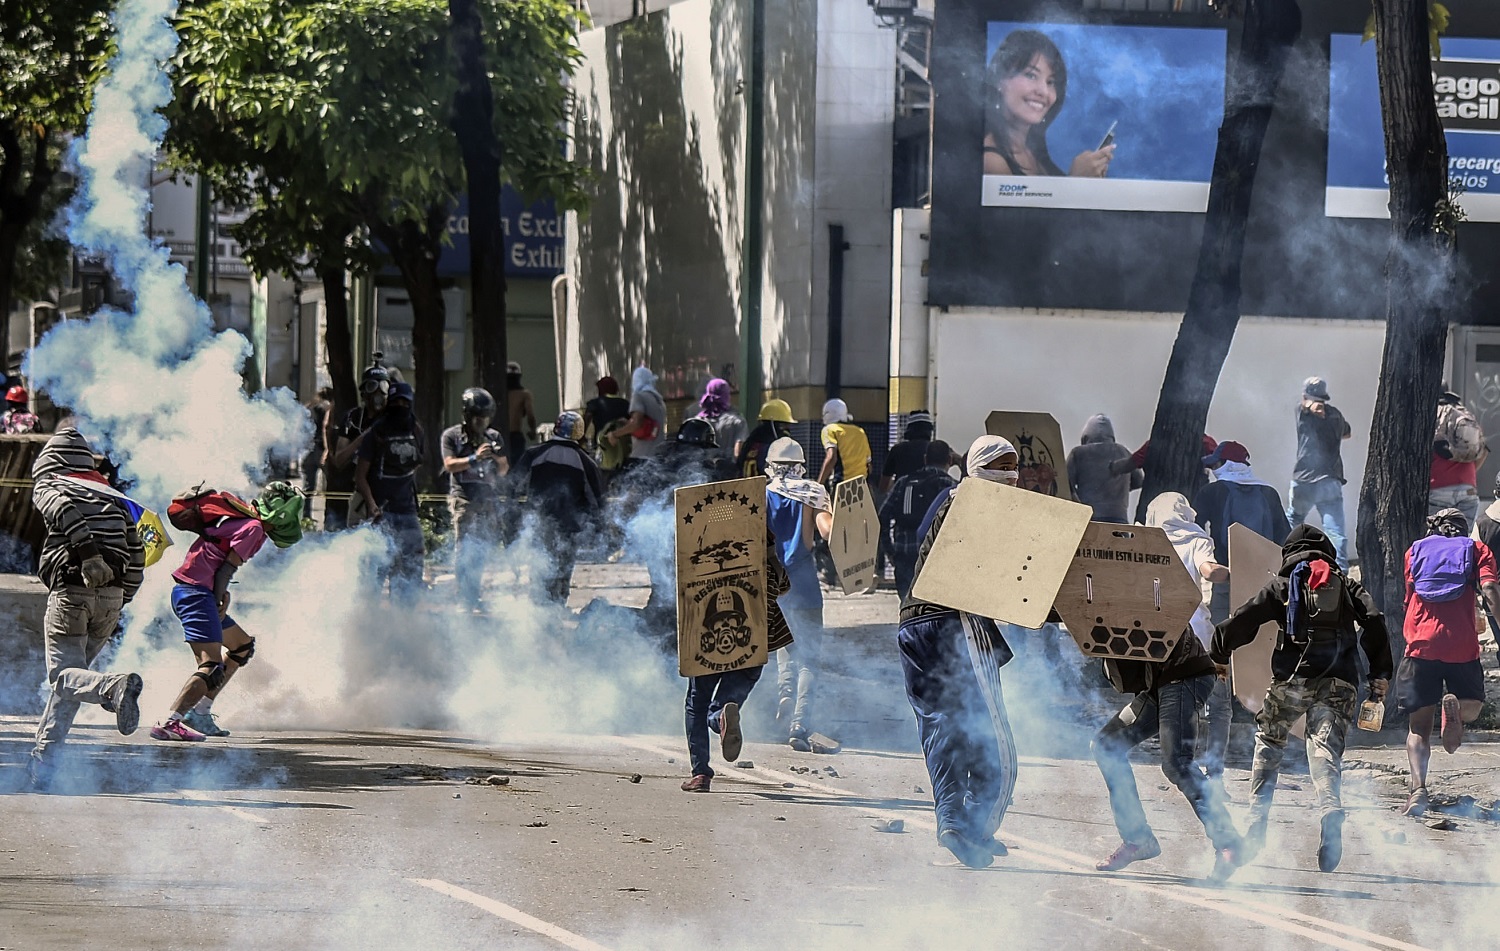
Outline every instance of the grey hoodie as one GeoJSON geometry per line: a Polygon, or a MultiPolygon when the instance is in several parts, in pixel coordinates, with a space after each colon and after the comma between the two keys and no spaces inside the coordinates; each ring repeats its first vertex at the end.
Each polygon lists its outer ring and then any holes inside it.
{"type": "Polygon", "coordinates": [[[115,572],[112,586],[122,587],[127,601],[134,597],[143,579],[144,549],[122,503],[103,490],[67,475],[96,472],[94,458],[89,444],[76,429],[64,428],[52,436],[41,451],[33,467],[33,503],[42,516],[46,532],[37,573],[50,590],[83,583],[79,568],[85,559],[98,554],[115,572]]]}
{"type": "Polygon", "coordinates": [[[1066,464],[1073,497],[1081,503],[1092,506],[1096,521],[1128,522],[1127,511],[1130,490],[1141,488],[1143,475],[1138,469],[1118,476],[1110,474],[1110,464],[1131,455],[1128,449],[1116,442],[1112,422],[1106,415],[1094,415],[1086,422],[1081,435],[1081,444],[1068,453],[1066,464]]]}

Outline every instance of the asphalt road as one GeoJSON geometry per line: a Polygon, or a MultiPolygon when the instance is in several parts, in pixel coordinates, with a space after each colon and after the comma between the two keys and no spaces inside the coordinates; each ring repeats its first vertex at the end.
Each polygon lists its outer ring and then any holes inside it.
{"type": "MultiPolygon", "coordinates": [[[[490,741],[431,731],[306,732],[245,730],[201,745],[171,746],[90,724],[75,730],[69,784],[52,796],[17,792],[32,722],[0,721],[0,949],[503,948],[509,949],[884,948],[1261,949],[1342,948],[1357,951],[1500,947],[1500,860],[1493,823],[1470,811],[1440,831],[1396,814],[1402,756],[1392,733],[1348,754],[1346,859],[1333,875],[1316,872],[1316,822],[1306,773],[1286,775],[1266,851],[1222,888],[1204,882],[1212,854],[1191,811],[1143,750],[1135,773],[1164,854],[1118,874],[1100,874],[1091,866],[1117,842],[1101,778],[1090,760],[1048,751],[1057,736],[1096,728],[1105,710],[1083,704],[1022,720],[1023,758],[1016,802],[1000,833],[1013,851],[982,873],[959,868],[935,842],[927,777],[897,682],[849,659],[885,651],[886,597],[830,602],[829,621],[845,652],[830,659],[828,724],[853,745],[837,756],[802,755],[774,742],[747,742],[741,768],[723,764],[710,796],[680,793],[687,762],[681,735],[529,736],[490,741]],[[903,819],[901,834],[875,831],[877,819],[903,819]],[[469,783],[495,775],[507,784],[469,783]]],[[[1434,787],[1492,801],[1500,748],[1480,737],[1452,758],[1437,753],[1434,787]]],[[[764,686],[747,711],[751,739],[773,739],[764,686]]],[[[1247,772],[1227,773],[1236,821],[1242,824],[1247,772]]]]}

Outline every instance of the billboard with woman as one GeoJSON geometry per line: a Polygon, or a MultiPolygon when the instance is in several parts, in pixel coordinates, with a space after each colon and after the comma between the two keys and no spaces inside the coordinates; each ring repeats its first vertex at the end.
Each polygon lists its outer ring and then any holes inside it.
{"type": "Polygon", "coordinates": [[[1118,210],[1201,212],[1205,209],[1218,129],[1223,113],[1226,34],[1222,29],[1164,28],[1140,26],[989,22],[981,101],[983,109],[983,205],[1118,210]]]}

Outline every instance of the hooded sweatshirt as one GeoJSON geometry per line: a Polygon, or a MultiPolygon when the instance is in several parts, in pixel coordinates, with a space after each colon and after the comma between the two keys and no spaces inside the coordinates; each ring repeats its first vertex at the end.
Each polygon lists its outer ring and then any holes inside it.
{"type": "Polygon", "coordinates": [[[133,520],[117,497],[93,487],[89,480],[75,477],[97,472],[91,447],[76,429],[66,427],[51,437],[41,451],[33,467],[33,503],[42,516],[46,532],[37,573],[50,590],[83,583],[80,567],[85,559],[98,554],[115,572],[111,586],[123,587],[126,600],[132,599],[142,583],[145,557],[133,520]]]}
{"type": "Polygon", "coordinates": [[[662,436],[666,423],[666,409],[663,398],[656,388],[657,376],[645,366],[635,368],[632,377],[632,390],[629,408],[631,413],[640,412],[648,419],[647,438],[631,436],[631,459],[648,459],[654,457],[662,443],[662,436]]]}
{"type": "Polygon", "coordinates": [[[1293,528],[1282,548],[1283,563],[1277,577],[1216,627],[1210,653],[1217,664],[1228,664],[1232,651],[1252,642],[1263,624],[1275,622],[1279,628],[1277,645],[1272,657],[1273,679],[1282,683],[1294,676],[1337,679],[1353,685],[1358,682],[1357,650],[1362,646],[1368,659],[1370,679],[1389,679],[1394,668],[1385,620],[1364,588],[1353,579],[1341,578],[1346,592],[1337,628],[1324,631],[1306,640],[1288,636],[1288,619],[1304,634],[1311,628],[1308,582],[1316,584],[1319,576],[1338,575],[1337,556],[1333,544],[1319,528],[1303,524],[1293,528]],[[1356,638],[1355,625],[1362,629],[1356,638]]]}
{"type": "MultiPolygon", "coordinates": [[[[1206,589],[1202,573],[1204,565],[1214,561],[1214,548],[1212,538],[1196,523],[1193,509],[1179,492],[1163,493],[1152,500],[1147,509],[1145,521],[1146,526],[1162,528],[1173,545],[1174,549],[1203,595],[1205,600],[1212,589],[1206,589]]],[[[1205,605],[1201,600],[1190,621],[1190,629],[1206,649],[1214,629],[1205,605]]]]}
{"type": "Polygon", "coordinates": [[[1123,523],[1127,521],[1129,493],[1142,485],[1142,473],[1136,468],[1116,475],[1110,473],[1111,464],[1130,457],[1130,450],[1116,442],[1111,420],[1106,415],[1095,415],[1086,422],[1081,435],[1081,444],[1070,451],[1065,461],[1073,495],[1076,500],[1093,508],[1095,520],[1123,523]]]}

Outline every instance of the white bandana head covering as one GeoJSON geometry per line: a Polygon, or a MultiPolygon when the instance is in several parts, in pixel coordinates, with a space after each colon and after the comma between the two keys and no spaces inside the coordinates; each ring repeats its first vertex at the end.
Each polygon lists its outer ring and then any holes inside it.
{"type": "Polygon", "coordinates": [[[826,401],[822,409],[822,420],[825,425],[829,425],[846,421],[850,418],[850,414],[846,402],[836,398],[826,401]]]}
{"type": "Polygon", "coordinates": [[[985,435],[977,438],[971,445],[966,456],[966,467],[968,475],[992,482],[1014,485],[1018,483],[1019,473],[1015,471],[988,470],[983,467],[1006,454],[1017,455],[1014,446],[1007,440],[999,436],[985,435]]]}
{"type": "Polygon", "coordinates": [[[827,490],[823,485],[806,478],[806,467],[800,463],[768,463],[765,467],[768,480],[767,491],[810,506],[820,511],[831,511],[831,502],[827,490]]]}
{"type": "Polygon", "coordinates": [[[1181,493],[1167,492],[1159,495],[1151,501],[1147,508],[1145,519],[1145,526],[1162,528],[1175,547],[1180,547],[1196,538],[1211,540],[1209,535],[1196,523],[1196,513],[1186,498],[1181,493]]]}

